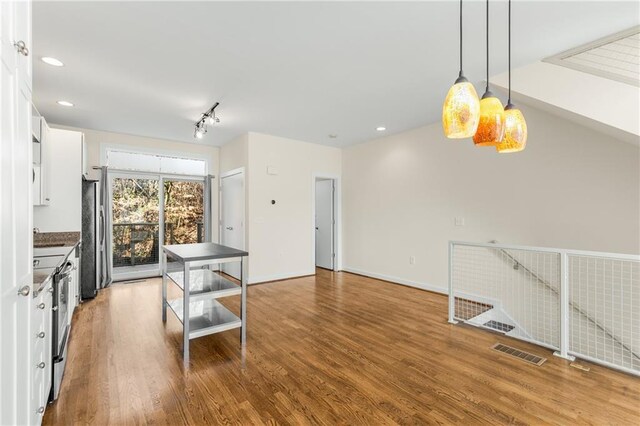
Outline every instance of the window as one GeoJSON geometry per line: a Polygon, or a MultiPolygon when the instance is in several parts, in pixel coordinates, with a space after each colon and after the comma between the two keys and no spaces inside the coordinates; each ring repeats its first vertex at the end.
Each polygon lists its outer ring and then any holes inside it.
{"type": "Polygon", "coordinates": [[[106,152],[106,161],[109,168],[120,170],[127,170],[176,175],[205,176],[207,173],[207,165],[205,160],[189,158],[183,158],[172,156],[149,153],[135,152],[130,152],[122,150],[108,149],[106,152]]]}

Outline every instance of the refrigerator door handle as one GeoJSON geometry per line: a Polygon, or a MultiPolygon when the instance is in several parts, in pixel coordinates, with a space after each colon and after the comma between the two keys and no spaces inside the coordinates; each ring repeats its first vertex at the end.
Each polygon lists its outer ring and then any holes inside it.
{"type": "Polygon", "coordinates": [[[105,221],[103,208],[101,205],[100,210],[100,247],[101,251],[103,249],[105,234],[105,221]]]}

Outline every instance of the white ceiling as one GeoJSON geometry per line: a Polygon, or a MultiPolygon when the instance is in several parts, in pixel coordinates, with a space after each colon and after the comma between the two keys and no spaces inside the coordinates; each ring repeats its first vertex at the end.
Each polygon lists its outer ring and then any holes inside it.
{"type": "MultiPolygon", "coordinates": [[[[195,3],[173,2],[108,3],[84,2],[34,2],[34,102],[41,113],[52,123],[189,142],[193,142],[193,122],[217,100],[221,126],[210,131],[200,143],[222,145],[244,132],[253,131],[335,146],[345,146],[381,136],[374,128],[385,125],[387,135],[441,120],[441,102],[458,73],[458,1],[437,2],[257,2],[195,3]],[[63,68],[54,68],[39,61],[41,56],[52,56],[66,63],[63,68]],[[55,104],[61,99],[73,102],[76,106],[69,109],[55,104]]],[[[513,1],[513,67],[520,66],[638,24],[639,2],[565,2],[513,1]]],[[[484,78],[484,2],[465,2],[465,75],[477,84],[484,78]]],[[[506,71],[506,1],[492,1],[492,44],[491,75],[506,71]]]]}

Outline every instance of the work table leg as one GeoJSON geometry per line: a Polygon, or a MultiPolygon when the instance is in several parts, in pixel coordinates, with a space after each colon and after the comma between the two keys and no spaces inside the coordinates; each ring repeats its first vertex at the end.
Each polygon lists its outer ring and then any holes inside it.
{"type": "Polygon", "coordinates": [[[246,344],[246,336],[247,306],[247,282],[246,263],[243,256],[240,261],[241,263],[241,272],[240,270],[241,278],[241,286],[242,290],[241,295],[241,345],[246,344]]]}
{"type": "Polygon", "coordinates": [[[167,280],[166,275],[168,270],[167,267],[167,255],[163,251],[162,257],[163,261],[162,272],[162,321],[166,323],[167,317],[167,280]]]}
{"type": "Polygon", "coordinates": [[[189,328],[190,318],[190,314],[189,310],[190,306],[189,302],[190,298],[190,279],[189,275],[190,271],[190,265],[189,261],[184,263],[183,300],[183,361],[185,365],[189,365],[189,341],[190,343],[189,335],[190,331],[189,328]]]}

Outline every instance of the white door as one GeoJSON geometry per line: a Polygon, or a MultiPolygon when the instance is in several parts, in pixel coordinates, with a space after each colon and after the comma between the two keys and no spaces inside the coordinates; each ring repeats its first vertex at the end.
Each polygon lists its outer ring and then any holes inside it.
{"type": "MultiPolygon", "coordinates": [[[[221,244],[238,249],[245,250],[244,224],[245,216],[244,172],[239,172],[234,174],[221,177],[221,184],[220,192],[221,202],[221,244]]],[[[223,264],[222,271],[240,280],[240,265],[237,261],[231,263],[223,264]]]]}
{"type": "Polygon", "coordinates": [[[14,45],[23,40],[25,49],[31,48],[30,43],[30,3],[8,2],[0,1],[0,343],[0,416],[0,424],[29,424],[36,419],[29,407],[31,375],[35,373],[30,356],[30,318],[32,275],[32,169],[30,63],[31,57],[24,48],[21,55],[14,45]]]}
{"type": "Polygon", "coordinates": [[[334,250],[334,234],[333,230],[334,228],[334,181],[330,179],[316,181],[315,202],[315,248],[316,266],[333,270],[334,250]]]}

